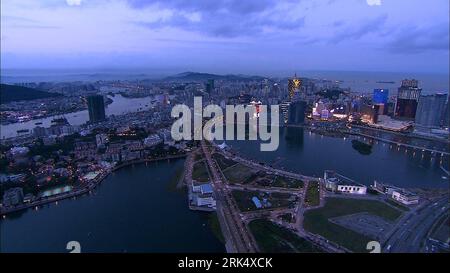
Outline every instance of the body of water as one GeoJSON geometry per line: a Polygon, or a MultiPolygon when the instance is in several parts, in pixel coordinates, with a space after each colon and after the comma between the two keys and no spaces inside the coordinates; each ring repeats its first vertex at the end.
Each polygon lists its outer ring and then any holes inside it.
{"type": "MultiPolygon", "coordinates": [[[[10,215],[0,221],[1,227],[1,238],[0,251],[5,252],[68,252],[65,248],[68,241],[79,241],[84,252],[223,252],[225,247],[216,239],[207,225],[207,214],[188,210],[187,197],[184,192],[175,192],[168,189],[175,179],[177,170],[183,168],[184,160],[144,164],[127,167],[112,174],[91,194],[47,205],[35,210],[31,209],[10,215]]],[[[227,144],[241,155],[285,169],[316,177],[323,176],[324,170],[334,170],[363,184],[370,185],[376,180],[407,188],[449,188],[448,179],[443,178],[445,174],[440,168],[441,164],[448,167],[448,157],[441,163],[439,158],[434,160],[429,154],[402,148],[398,149],[382,142],[374,143],[371,154],[363,155],[352,147],[351,138],[337,138],[322,136],[301,128],[281,128],[280,145],[276,152],[260,152],[259,141],[227,141],[227,144]]]]}
{"type": "Polygon", "coordinates": [[[332,80],[341,82],[340,86],[345,88],[349,87],[353,92],[368,93],[372,93],[375,88],[389,89],[389,95],[397,95],[397,91],[401,84],[401,80],[416,78],[419,82],[419,87],[422,88],[422,94],[445,93],[449,93],[449,75],[445,74],[393,72],[379,72],[357,71],[305,71],[298,76],[311,78],[332,80]]]}
{"type": "MultiPolygon", "coordinates": [[[[433,159],[428,151],[424,153],[419,150],[392,147],[388,144],[381,142],[374,143],[371,154],[364,155],[353,149],[351,141],[354,137],[347,139],[322,136],[318,134],[311,133],[307,130],[302,128],[280,128],[280,146],[275,152],[260,152],[260,141],[225,141],[231,148],[244,157],[254,159],[260,162],[271,164],[275,167],[300,173],[311,176],[322,177],[325,170],[334,170],[363,184],[370,185],[376,180],[406,188],[449,188],[449,179],[443,178],[445,174],[441,169],[440,157],[433,159]]],[[[448,168],[448,156],[441,163],[448,168]]]]}
{"type": "Polygon", "coordinates": [[[170,161],[136,165],[121,169],[107,177],[92,194],[78,197],[74,200],[70,199],[61,201],[56,204],[45,205],[37,210],[32,209],[9,215],[4,219],[0,220],[1,230],[0,252],[69,252],[66,248],[68,241],[78,241],[81,245],[81,252],[225,252],[224,246],[213,234],[207,223],[209,214],[189,210],[185,193],[168,189],[176,177],[175,173],[184,166],[184,160],[170,161]]]}
{"type": "MultiPolygon", "coordinates": [[[[118,94],[113,97],[109,96],[113,101],[112,103],[106,106],[105,110],[107,116],[114,115],[121,115],[127,113],[146,110],[152,107],[152,97],[140,98],[127,98],[118,94]]],[[[17,130],[26,129],[31,130],[38,125],[35,123],[41,123],[40,127],[50,127],[51,123],[55,116],[44,118],[31,120],[26,122],[9,124],[0,126],[0,134],[1,138],[17,137],[17,130]]],[[[88,109],[76,112],[70,113],[63,115],[71,125],[80,125],[86,123],[89,119],[88,109]]]]}

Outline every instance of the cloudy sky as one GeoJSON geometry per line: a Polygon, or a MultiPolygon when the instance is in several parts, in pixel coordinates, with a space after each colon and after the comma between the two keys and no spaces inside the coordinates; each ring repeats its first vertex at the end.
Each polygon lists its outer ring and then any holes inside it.
{"type": "Polygon", "coordinates": [[[194,1],[164,0],[1,0],[1,68],[132,68],[173,69],[228,73],[269,73],[275,71],[330,70],[419,72],[449,73],[449,0],[290,0],[198,0],[194,1]]]}

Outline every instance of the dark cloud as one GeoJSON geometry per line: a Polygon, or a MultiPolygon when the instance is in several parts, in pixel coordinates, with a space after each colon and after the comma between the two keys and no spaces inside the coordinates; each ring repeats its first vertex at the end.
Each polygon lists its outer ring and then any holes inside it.
{"type": "Polygon", "coordinates": [[[192,21],[183,16],[174,16],[168,20],[161,20],[149,23],[141,22],[136,22],[136,24],[153,29],[159,29],[165,27],[172,27],[179,28],[184,30],[197,32],[206,34],[210,36],[231,38],[241,36],[252,36],[260,34],[266,28],[273,28],[281,30],[291,30],[304,26],[304,18],[300,18],[296,20],[287,21],[283,21],[266,18],[251,18],[241,19],[239,16],[230,14],[219,20],[208,17],[206,18],[202,17],[202,20],[197,22],[192,21]]]}
{"type": "Polygon", "coordinates": [[[427,28],[409,27],[400,29],[393,37],[395,37],[387,45],[388,50],[393,53],[404,54],[414,54],[432,50],[440,50],[449,51],[449,27],[447,23],[443,23],[427,28]]]}
{"type": "Polygon", "coordinates": [[[356,40],[362,38],[362,37],[371,33],[377,33],[384,29],[383,28],[388,18],[387,14],[384,14],[364,22],[362,22],[358,25],[346,28],[338,32],[330,41],[333,45],[349,39],[356,40]]]}
{"type": "Polygon", "coordinates": [[[199,32],[210,36],[221,37],[235,37],[242,36],[257,35],[264,31],[265,28],[271,28],[281,30],[292,30],[304,26],[304,17],[293,19],[279,19],[278,14],[274,14],[271,9],[276,5],[276,0],[243,0],[184,1],[174,0],[162,1],[154,0],[152,1],[132,0],[127,2],[134,8],[142,8],[154,5],[164,8],[168,8],[175,11],[175,15],[168,19],[160,20],[156,22],[135,22],[136,24],[153,29],[157,29],[167,27],[173,27],[185,30],[199,32]],[[184,14],[195,12],[201,14],[201,20],[197,22],[190,20],[184,14]]]}
{"type": "Polygon", "coordinates": [[[193,1],[177,0],[128,0],[129,5],[134,8],[142,8],[154,5],[169,8],[192,12],[216,12],[220,10],[225,10],[231,13],[242,14],[248,14],[261,12],[275,5],[277,0],[197,0],[193,1]]]}

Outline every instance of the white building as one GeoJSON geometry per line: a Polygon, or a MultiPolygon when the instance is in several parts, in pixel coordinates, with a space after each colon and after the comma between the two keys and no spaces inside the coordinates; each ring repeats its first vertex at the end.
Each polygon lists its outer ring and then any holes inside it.
{"type": "Polygon", "coordinates": [[[211,197],[207,197],[205,198],[201,197],[197,197],[195,201],[197,206],[206,206],[210,208],[216,208],[216,201],[211,197]]]}
{"type": "Polygon", "coordinates": [[[192,185],[192,190],[194,193],[198,193],[201,192],[201,188],[200,185],[192,185]]]}
{"type": "Polygon", "coordinates": [[[401,190],[397,190],[392,193],[392,198],[398,202],[403,204],[406,205],[414,205],[419,203],[419,197],[416,195],[412,193],[401,190]]]}
{"type": "Polygon", "coordinates": [[[367,188],[366,186],[358,185],[350,185],[342,184],[344,185],[339,185],[337,186],[337,190],[338,192],[354,194],[362,194],[362,195],[366,194],[367,190],[367,188]]]}
{"type": "Polygon", "coordinates": [[[333,192],[353,194],[359,194],[363,195],[367,193],[367,187],[361,184],[357,183],[353,180],[347,177],[341,175],[333,171],[328,171],[328,170],[324,172],[325,188],[333,192]]]}
{"type": "Polygon", "coordinates": [[[400,190],[400,188],[387,184],[385,184],[381,182],[375,180],[373,185],[371,186],[372,188],[373,189],[383,194],[385,194],[389,196],[392,196],[392,193],[397,190],[400,190]]]}

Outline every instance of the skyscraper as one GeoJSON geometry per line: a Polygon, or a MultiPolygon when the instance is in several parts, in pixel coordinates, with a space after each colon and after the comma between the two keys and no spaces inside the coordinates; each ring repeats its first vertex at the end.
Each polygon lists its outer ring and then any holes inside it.
{"type": "Polygon", "coordinates": [[[446,108],[444,112],[443,122],[443,126],[448,128],[450,125],[450,95],[448,95],[447,101],[446,108]]]}
{"type": "Polygon", "coordinates": [[[288,84],[289,100],[290,98],[291,102],[294,97],[296,91],[300,91],[301,86],[302,82],[301,79],[297,78],[297,77],[296,73],[293,78],[288,79],[288,84]]]}
{"type": "Polygon", "coordinates": [[[290,103],[289,101],[285,101],[280,104],[280,109],[281,113],[280,118],[280,124],[284,124],[288,122],[288,116],[290,103]]]}
{"type": "Polygon", "coordinates": [[[214,79],[209,79],[206,84],[206,92],[209,94],[211,94],[212,90],[214,90],[214,79]]]}
{"type": "Polygon", "coordinates": [[[89,120],[92,124],[93,123],[100,121],[105,120],[105,111],[104,100],[102,95],[93,95],[87,97],[88,107],[89,116],[89,120]]]}
{"type": "Polygon", "coordinates": [[[406,79],[402,81],[402,85],[398,89],[398,94],[395,109],[395,114],[394,112],[395,117],[401,118],[410,119],[414,120],[416,115],[417,108],[418,102],[422,89],[418,87],[418,81],[414,79],[410,80],[406,79]]]}
{"type": "Polygon", "coordinates": [[[429,127],[439,127],[445,124],[444,117],[446,110],[447,94],[435,94],[431,95],[423,95],[420,97],[417,109],[417,113],[415,119],[415,123],[420,126],[429,127]]]}
{"type": "Polygon", "coordinates": [[[379,104],[375,105],[372,105],[364,103],[361,106],[360,112],[361,116],[361,121],[365,123],[374,124],[375,124],[378,122],[379,110],[380,106],[379,104]]]}
{"type": "Polygon", "coordinates": [[[296,102],[292,102],[289,106],[289,114],[288,123],[291,124],[304,124],[305,118],[305,114],[307,103],[304,101],[294,101],[296,102]]]}

